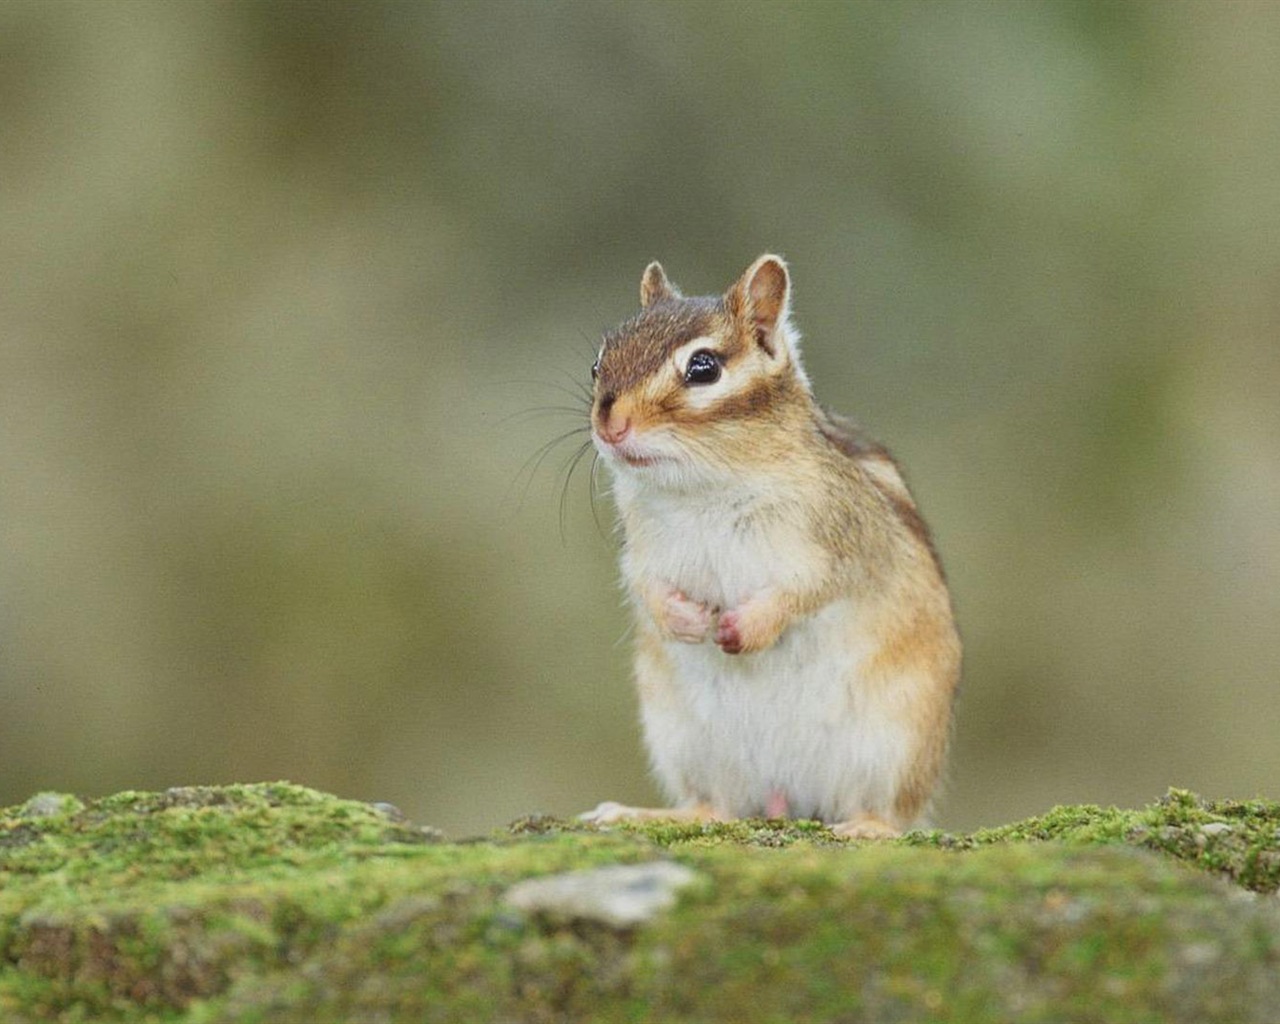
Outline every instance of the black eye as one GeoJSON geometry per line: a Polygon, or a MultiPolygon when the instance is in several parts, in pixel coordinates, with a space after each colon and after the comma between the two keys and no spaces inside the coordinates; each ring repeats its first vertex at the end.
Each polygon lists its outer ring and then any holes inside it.
{"type": "Polygon", "coordinates": [[[600,361],[597,357],[591,368],[591,378],[593,382],[598,379],[600,367],[600,361]]]}
{"type": "Polygon", "coordinates": [[[705,349],[694,352],[690,358],[686,370],[684,380],[686,384],[695,385],[713,384],[721,377],[721,364],[719,358],[715,353],[705,349]]]}

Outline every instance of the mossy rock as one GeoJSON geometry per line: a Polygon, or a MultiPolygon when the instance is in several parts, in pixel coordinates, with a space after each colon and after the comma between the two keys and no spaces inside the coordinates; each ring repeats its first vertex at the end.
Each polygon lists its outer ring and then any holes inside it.
{"type": "Polygon", "coordinates": [[[527,818],[500,835],[456,843],[404,821],[393,809],[346,801],[283,783],[122,794],[91,803],[47,793],[0,813],[0,1021],[241,1022],[353,1021],[1007,1021],[1280,1020],[1280,804],[1207,802],[1179,790],[1141,811],[1070,807],[1019,824],[965,836],[917,832],[895,842],[849,843],[814,823],[752,821],[710,826],[664,823],[596,830],[548,818],[527,818]],[[645,919],[624,924],[579,905],[521,902],[512,887],[526,879],[665,860],[683,865],[688,883],[645,919]]]}

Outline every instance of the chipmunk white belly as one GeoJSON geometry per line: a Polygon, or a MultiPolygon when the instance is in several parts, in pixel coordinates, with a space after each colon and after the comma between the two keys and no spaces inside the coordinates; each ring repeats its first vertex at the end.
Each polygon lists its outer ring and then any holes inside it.
{"type": "MultiPolygon", "coordinates": [[[[861,674],[874,649],[863,611],[846,596],[795,622],[772,648],[755,654],[727,655],[713,643],[692,644],[671,640],[638,654],[637,670],[646,740],[656,775],[674,799],[710,802],[719,813],[738,817],[779,813],[838,822],[857,810],[891,806],[909,746],[904,730],[893,714],[893,700],[860,684],[861,674]]],[[[628,576],[665,579],[692,599],[721,609],[734,607],[764,588],[789,585],[813,570],[821,555],[787,517],[759,510],[732,529],[726,529],[724,503],[704,516],[693,502],[661,509],[660,521],[631,520],[635,544],[623,560],[628,576]],[[644,543],[648,525],[666,544],[644,543]]]]}
{"type": "Polygon", "coordinates": [[[708,801],[722,814],[751,817],[778,812],[780,800],[787,815],[839,821],[858,808],[890,807],[907,754],[906,734],[889,707],[859,684],[859,672],[872,650],[856,621],[856,610],[847,598],[834,603],[793,626],[773,648],[755,655],[729,656],[711,644],[663,643],[665,666],[640,658],[641,686],[647,672],[669,673],[670,678],[658,683],[666,699],[642,701],[643,724],[655,772],[673,796],[708,801]]]}

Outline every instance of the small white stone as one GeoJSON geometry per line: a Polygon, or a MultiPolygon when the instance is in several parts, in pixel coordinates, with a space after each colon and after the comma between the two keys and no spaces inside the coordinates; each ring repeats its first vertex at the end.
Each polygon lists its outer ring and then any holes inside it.
{"type": "Polygon", "coordinates": [[[696,881],[699,874],[684,866],[670,861],[657,861],[643,864],[610,866],[529,879],[512,886],[503,897],[507,904],[526,913],[544,913],[567,919],[596,921],[614,928],[628,928],[640,924],[674,905],[678,891],[696,881]]]}
{"type": "Polygon", "coordinates": [[[1221,949],[1217,946],[1208,942],[1188,944],[1180,949],[1177,955],[1184,965],[1191,967],[1200,967],[1217,961],[1221,956],[1221,949]]]}
{"type": "Polygon", "coordinates": [[[1231,833],[1233,829],[1231,825],[1223,822],[1213,822],[1202,825],[1200,830],[1203,834],[1213,837],[1231,833]]]}
{"type": "Polygon", "coordinates": [[[82,805],[76,798],[68,795],[51,792],[42,792],[30,798],[22,807],[21,812],[23,816],[31,818],[51,818],[78,811],[82,805]]]}

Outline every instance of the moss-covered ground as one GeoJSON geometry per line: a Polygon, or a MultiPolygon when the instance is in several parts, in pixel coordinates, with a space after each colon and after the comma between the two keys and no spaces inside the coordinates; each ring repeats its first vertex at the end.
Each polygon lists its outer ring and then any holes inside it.
{"type": "Polygon", "coordinates": [[[1263,801],[1210,803],[1180,790],[1139,811],[1064,806],[1036,819],[964,836],[922,831],[893,842],[845,843],[817,824],[751,821],[709,826],[663,823],[599,831],[552,819],[530,817],[493,836],[456,843],[404,821],[391,809],[345,801],[286,783],[122,794],[93,802],[46,794],[0,813],[0,1021],[192,1022],[431,1021],[1271,1021],[1280,1016],[1280,807],[1263,801]],[[504,891],[521,879],[598,866],[666,858],[698,873],[674,908],[622,931],[588,918],[522,912],[503,902],[504,891]]]}

